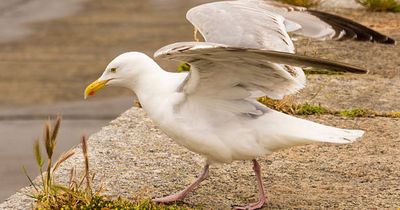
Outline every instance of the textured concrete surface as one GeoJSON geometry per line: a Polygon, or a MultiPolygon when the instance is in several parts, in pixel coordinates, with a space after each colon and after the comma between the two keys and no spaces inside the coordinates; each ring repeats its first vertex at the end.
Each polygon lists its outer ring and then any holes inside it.
{"type": "Polygon", "coordinates": [[[353,108],[361,108],[374,110],[380,112],[387,112],[400,111],[400,77],[388,79],[378,75],[355,75],[333,76],[319,76],[313,75],[308,77],[307,85],[305,89],[301,90],[299,94],[292,96],[299,103],[304,103],[319,104],[332,110],[348,109],[353,108]]]}
{"type": "MultiPolygon", "coordinates": [[[[289,149],[260,159],[263,172],[263,179],[269,200],[264,209],[397,209],[400,205],[400,191],[399,184],[400,162],[395,160],[400,154],[399,119],[376,118],[372,119],[364,118],[352,120],[329,116],[310,117],[310,119],[331,125],[349,128],[360,128],[367,131],[366,135],[354,144],[342,145],[317,144],[289,149]]],[[[149,197],[165,195],[178,190],[192,182],[204,163],[201,157],[177,145],[156,128],[141,109],[133,108],[91,137],[89,143],[91,172],[99,175],[94,183],[104,185],[105,195],[131,197],[141,193],[149,197]]],[[[228,209],[235,204],[242,204],[254,200],[256,195],[255,179],[249,162],[237,162],[227,165],[212,165],[210,177],[198,190],[185,199],[186,203],[203,206],[208,209],[228,209]]],[[[61,167],[57,176],[61,182],[67,181],[70,167],[83,168],[83,160],[80,148],[76,148],[77,153],[61,167]]],[[[28,198],[20,193],[10,198],[4,203],[0,205],[0,209],[13,209],[16,205],[29,206],[28,198]]]]}

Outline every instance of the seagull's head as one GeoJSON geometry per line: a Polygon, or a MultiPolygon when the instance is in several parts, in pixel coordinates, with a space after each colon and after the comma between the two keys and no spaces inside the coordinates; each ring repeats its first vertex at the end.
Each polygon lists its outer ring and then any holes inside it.
{"type": "Polygon", "coordinates": [[[118,56],[108,64],[106,68],[101,77],[86,87],[84,94],[85,100],[88,96],[92,96],[98,91],[106,86],[117,86],[129,88],[132,88],[136,82],[140,74],[150,67],[150,65],[155,62],[149,57],[143,53],[137,52],[128,52],[122,54],[118,56]]]}

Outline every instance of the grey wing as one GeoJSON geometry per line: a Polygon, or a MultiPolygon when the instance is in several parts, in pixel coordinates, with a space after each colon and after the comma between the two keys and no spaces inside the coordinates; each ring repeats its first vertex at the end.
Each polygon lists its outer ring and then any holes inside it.
{"type": "MultiPolygon", "coordinates": [[[[224,1],[222,2],[216,2],[200,5],[189,10],[187,14],[187,18],[199,31],[208,42],[219,43],[239,47],[265,49],[286,52],[294,52],[294,46],[292,41],[286,31],[285,20],[282,16],[278,14],[259,7],[258,3],[254,3],[250,1],[224,1]]],[[[298,25],[290,25],[298,30],[298,25]]]]}
{"type": "Polygon", "coordinates": [[[324,12],[313,10],[307,10],[307,8],[291,6],[274,1],[268,0],[240,0],[238,1],[229,1],[217,2],[205,4],[195,7],[188,11],[187,18],[201,33],[206,41],[230,45],[232,46],[265,49],[287,52],[294,52],[294,47],[287,33],[289,32],[321,40],[332,39],[340,40],[351,39],[362,41],[370,41],[388,44],[395,44],[395,40],[374,30],[346,18],[324,12]]]}
{"type": "Polygon", "coordinates": [[[295,93],[299,90],[303,88],[305,84],[296,79],[295,72],[288,71],[282,65],[318,67],[330,69],[337,71],[359,73],[366,73],[365,70],[345,64],[282,52],[254,49],[229,47],[225,45],[211,43],[197,42],[183,42],[166,46],[162,48],[155,53],[155,57],[164,58],[186,62],[191,65],[191,72],[185,82],[180,86],[179,91],[183,91],[188,95],[200,95],[210,97],[233,99],[242,99],[250,97],[254,97],[267,96],[274,99],[281,99],[286,95],[295,93]]]}

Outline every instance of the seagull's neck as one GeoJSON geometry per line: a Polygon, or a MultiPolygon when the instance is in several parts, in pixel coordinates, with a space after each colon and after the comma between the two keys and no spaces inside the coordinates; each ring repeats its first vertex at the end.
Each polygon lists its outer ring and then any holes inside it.
{"type": "Polygon", "coordinates": [[[131,89],[135,92],[143,108],[149,115],[153,120],[156,118],[160,119],[171,109],[173,105],[175,100],[178,100],[180,94],[176,92],[178,85],[183,81],[187,74],[183,73],[174,73],[168,72],[162,69],[157,63],[152,60],[147,67],[147,68],[138,78],[138,79],[131,89]]]}

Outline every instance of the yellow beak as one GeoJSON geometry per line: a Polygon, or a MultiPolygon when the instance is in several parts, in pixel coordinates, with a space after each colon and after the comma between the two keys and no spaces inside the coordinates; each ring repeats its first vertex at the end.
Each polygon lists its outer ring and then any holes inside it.
{"type": "Polygon", "coordinates": [[[84,99],[85,99],[89,96],[93,96],[97,91],[105,87],[105,86],[109,80],[97,80],[95,81],[88,86],[86,88],[84,94],[84,99]]]}

